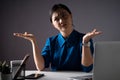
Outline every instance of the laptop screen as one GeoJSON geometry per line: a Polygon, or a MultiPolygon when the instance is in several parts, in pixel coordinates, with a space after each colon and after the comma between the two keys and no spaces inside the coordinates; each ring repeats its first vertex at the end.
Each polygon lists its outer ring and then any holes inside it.
{"type": "Polygon", "coordinates": [[[93,78],[93,80],[120,80],[120,61],[119,63],[120,59],[120,41],[108,41],[104,42],[96,42],[95,45],[95,50],[94,63],[93,78]]]}

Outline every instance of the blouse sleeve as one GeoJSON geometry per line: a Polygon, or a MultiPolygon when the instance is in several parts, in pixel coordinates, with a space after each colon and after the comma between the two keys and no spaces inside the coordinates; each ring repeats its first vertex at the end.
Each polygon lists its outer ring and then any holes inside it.
{"type": "Polygon", "coordinates": [[[42,50],[42,55],[44,59],[45,63],[45,68],[48,68],[49,67],[50,59],[50,39],[47,39],[45,45],[42,50]]]}
{"type": "MultiPolygon", "coordinates": [[[[84,72],[88,72],[92,71],[93,67],[93,64],[91,64],[91,65],[87,67],[83,66],[82,65],[82,69],[84,72]]],[[[94,50],[94,46],[92,38],[90,41],[90,48],[92,56],[93,56],[94,50]]]]}

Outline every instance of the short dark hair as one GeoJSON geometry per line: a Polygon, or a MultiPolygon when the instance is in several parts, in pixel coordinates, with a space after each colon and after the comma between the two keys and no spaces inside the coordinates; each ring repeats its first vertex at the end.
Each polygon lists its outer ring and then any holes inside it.
{"type": "Polygon", "coordinates": [[[52,22],[52,16],[53,12],[57,11],[58,9],[62,9],[66,10],[69,14],[72,14],[70,10],[66,5],[62,4],[55,4],[54,6],[53,4],[52,10],[51,8],[49,15],[50,13],[50,22],[52,22]]]}

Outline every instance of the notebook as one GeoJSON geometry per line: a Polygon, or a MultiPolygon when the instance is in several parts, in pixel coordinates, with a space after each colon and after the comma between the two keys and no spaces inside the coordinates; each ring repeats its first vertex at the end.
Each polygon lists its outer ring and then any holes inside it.
{"type": "MultiPolygon", "coordinates": [[[[15,74],[15,75],[12,80],[18,80],[19,78],[19,76],[23,68],[27,61],[29,57],[28,53],[26,56],[25,54],[25,56],[22,61],[22,62],[18,68],[15,74]]],[[[25,74],[24,77],[22,78],[25,78],[25,74]]],[[[22,79],[21,78],[21,80],[22,80],[22,79]]]]}
{"type": "Polygon", "coordinates": [[[107,41],[105,42],[96,42],[95,44],[95,48],[94,63],[93,78],[93,80],[120,80],[120,41],[107,41]]]}

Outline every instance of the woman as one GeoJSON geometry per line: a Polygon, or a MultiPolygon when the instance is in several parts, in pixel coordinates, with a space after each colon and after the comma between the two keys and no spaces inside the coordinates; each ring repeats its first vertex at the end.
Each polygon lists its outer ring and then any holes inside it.
{"type": "Polygon", "coordinates": [[[50,20],[54,28],[56,28],[60,33],[55,36],[48,38],[44,47],[41,53],[41,55],[34,35],[26,32],[24,34],[20,33],[14,33],[14,35],[20,37],[24,38],[28,40],[32,43],[33,53],[34,60],[37,68],[39,70],[44,70],[44,68],[48,68],[50,64],[53,71],[60,70],[71,70],[76,71],[74,70],[88,72],[92,70],[93,64],[93,45],[92,38],[95,36],[100,34],[101,32],[94,29],[93,31],[86,34],[80,33],[74,29],[73,28],[72,14],[68,7],[62,4],[55,4],[52,8],[50,14],[50,20]]]}

